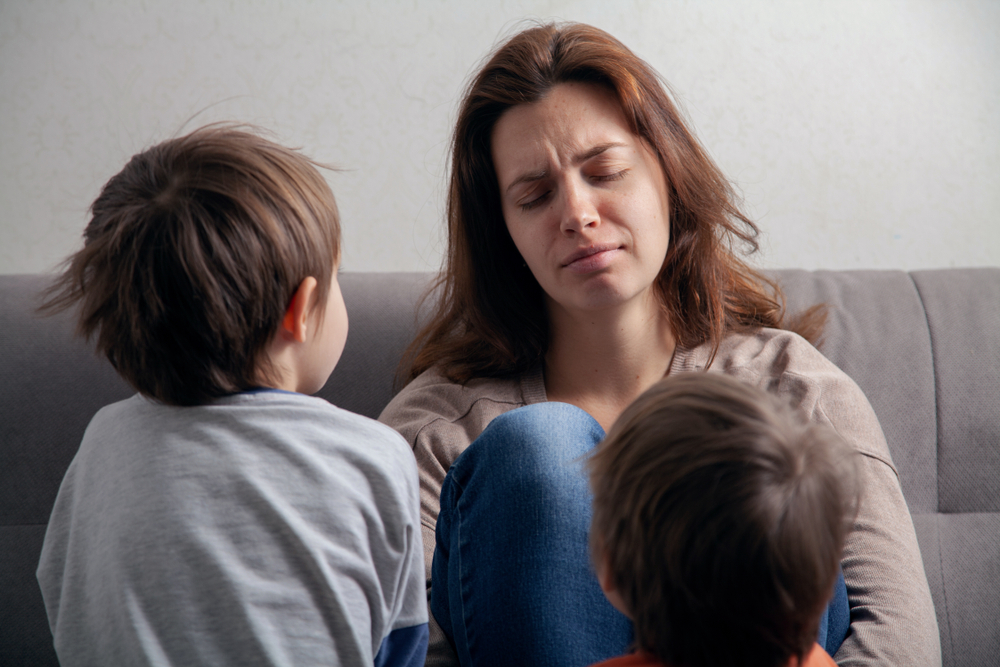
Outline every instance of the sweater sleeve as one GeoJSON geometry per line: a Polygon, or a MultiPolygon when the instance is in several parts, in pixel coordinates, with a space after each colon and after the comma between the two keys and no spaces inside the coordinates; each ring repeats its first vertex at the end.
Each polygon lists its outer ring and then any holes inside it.
{"type": "MultiPolygon", "coordinates": [[[[435,419],[415,433],[412,441],[417,459],[420,478],[421,500],[421,526],[423,537],[426,595],[426,600],[429,608],[432,589],[431,569],[436,542],[436,524],[440,506],[440,491],[447,471],[456,456],[441,456],[454,450],[463,451],[474,440],[462,428],[447,420],[435,419]]],[[[457,656],[436,619],[428,609],[429,639],[426,662],[427,667],[455,667],[459,664],[457,656]]]]}
{"type": "MultiPolygon", "coordinates": [[[[440,507],[440,493],[446,475],[452,464],[496,416],[525,404],[519,380],[477,379],[464,386],[449,381],[432,368],[417,378],[394,398],[381,414],[379,420],[397,430],[413,449],[418,469],[420,492],[420,518],[423,542],[427,602],[431,594],[431,569],[436,541],[435,530],[440,507]]],[[[435,618],[429,613],[429,642],[426,665],[458,665],[457,658],[435,618]]]]}
{"type": "MultiPolygon", "coordinates": [[[[832,427],[861,455],[860,470],[864,478],[864,493],[854,525],[846,541],[842,562],[851,610],[850,632],[834,657],[839,665],[939,666],[941,662],[940,641],[934,607],[912,521],[886,441],[874,410],[856,383],[803,339],[788,332],[764,329],[751,336],[734,335],[725,342],[710,370],[723,372],[786,397],[816,421],[832,427]]],[[[694,354],[687,371],[703,367],[704,353],[694,354]]]]}
{"type": "Polygon", "coordinates": [[[822,392],[815,414],[817,421],[828,423],[862,454],[861,469],[864,476],[864,494],[854,526],[845,546],[842,563],[851,609],[851,631],[834,657],[840,665],[940,666],[941,662],[940,638],[933,603],[911,517],[881,427],[868,401],[856,384],[845,375],[838,381],[832,381],[822,392]]]}

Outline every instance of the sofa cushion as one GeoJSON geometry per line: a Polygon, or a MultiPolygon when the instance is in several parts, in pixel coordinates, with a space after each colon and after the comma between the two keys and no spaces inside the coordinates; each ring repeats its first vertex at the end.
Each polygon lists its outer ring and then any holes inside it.
{"type": "Polygon", "coordinates": [[[328,381],[318,394],[337,406],[375,419],[398,390],[395,380],[401,356],[416,334],[418,319],[414,307],[434,276],[424,273],[345,273],[340,274],[339,279],[349,318],[349,331],[344,353],[328,381]]]}
{"type": "Polygon", "coordinates": [[[913,272],[913,277],[924,305],[933,346],[937,420],[938,510],[945,513],[1000,511],[1000,366],[1000,269],[961,269],[913,272]]]}
{"type": "Polygon", "coordinates": [[[46,284],[45,276],[4,276],[0,294],[0,360],[0,402],[4,416],[0,421],[0,442],[5,443],[0,452],[0,525],[45,525],[66,469],[75,454],[85,428],[96,411],[108,403],[120,400],[134,393],[116,374],[108,362],[96,356],[91,347],[73,334],[74,324],[70,316],[39,317],[34,310],[39,302],[37,294],[46,284]]]}
{"type": "Polygon", "coordinates": [[[819,349],[858,384],[868,398],[883,428],[910,512],[932,512],[937,510],[937,465],[935,389],[930,335],[920,296],[909,274],[901,271],[819,271],[784,270],[772,272],[786,292],[789,313],[793,313],[816,303],[825,303],[829,307],[827,324],[819,349]]]}

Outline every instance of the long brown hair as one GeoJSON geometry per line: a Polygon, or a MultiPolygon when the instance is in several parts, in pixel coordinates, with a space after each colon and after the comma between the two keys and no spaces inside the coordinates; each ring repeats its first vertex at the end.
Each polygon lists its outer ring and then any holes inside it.
{"type": "MultiPolygon", "coordinates": [[[[448,248],[444,269],[435,284],[438,299],[431,319],[410,346],[402,364],[406,380],[439,363],[447,378],[460,383],[479,376],[499,376],[522,372],[541,362],[548,347],[548,321],[541,287],[524,264],[505,226],[491,148],[492,131],[499,117],[512,106],[540,101],[557,83],[588,82],[606,86],[619,102],[632,132],[646,142],[657,155],[666,177],[670,206],[670,245],[655,287],[679,345],[690,348],[710,341],[716,349],[727,332],[782,325],[783,307],[780,289],[735,256],[739,246],[748,253],[757,251],[758,228],[739,209],[732,187],[687,127],[667,92],[667,85],[651,67],[605,31],[583,24],[544,24],[519,32],[497,49],[470,83],[462,102],[452,142],[451,177],[447,206],[448,248]]],[[[823,327],[814,310],[799,322],[800,333],[813,340],[823,327]]]]}

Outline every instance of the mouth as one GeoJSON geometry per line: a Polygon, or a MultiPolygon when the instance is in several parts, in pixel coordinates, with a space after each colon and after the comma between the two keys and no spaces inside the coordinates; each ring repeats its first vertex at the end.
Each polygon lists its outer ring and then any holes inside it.
{"type": "Polygon", "coordinates": [[[571,271],[581,273],[587,273],[605,268],[621,248],[617,243],[591,246],[580,249],[566,257],[561,263],[562,267],[571,271]]]}

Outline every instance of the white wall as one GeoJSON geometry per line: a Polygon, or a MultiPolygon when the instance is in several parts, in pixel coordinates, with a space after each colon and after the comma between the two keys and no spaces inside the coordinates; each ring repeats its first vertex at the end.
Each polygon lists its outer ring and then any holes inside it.
{"type": "Polygon", "coordinates": [[[996,0],[829,1],[727,0],[610,2],[606,0],[393,2],[258,0],[243,2],[1,0],[0,22],[0,273],[47,271],[79,244],[89,205],[102,185],[135,151],[213,119],[238,119],[263,125],[280,140],[348,170],[328,177],[342,209],[346,270],[434,270],[442,253],[442,214],[448,135],[463,82],[496,40],[528,16],[590,22],[616,35],[669,79],[705,144],[745,195],[748,207],[765,232],[762,265],[814,268],[904,268],[1000,265],[1000,6],[996,0]]]}

